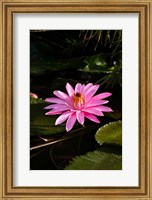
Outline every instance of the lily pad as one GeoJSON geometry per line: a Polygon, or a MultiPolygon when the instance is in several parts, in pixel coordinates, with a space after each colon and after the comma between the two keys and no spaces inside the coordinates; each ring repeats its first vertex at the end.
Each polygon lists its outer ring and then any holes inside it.
{"type": "Polygon", "coordinates": [[[46,110],[44,110],[44,107],[48,104],[42,103],[38,103],[40,104],[31,104],[30,109],[30,123],[31,121],[30,128],[30,134],[33,135],[50,135],[59,133],[64,132],[65,132],[65,125],[63,124],[64,125],[55,126],[55,121],[57,117],[58,116],[46,116],[45,114],[46,110]]]}
{"type": "Polygon", "coordinates": [[[109,144],[113,144],[122,145],[122,122],[120,121],[116,121],[118,122],[112,122],[101,127],[101,129],[100,127],[96,133],[95,137],[97,142],[100,144],[106,143],[109,144]]]}
{"type": "Polygon", "coordinates": [[[87,153],[87,154],[80,156],[75,157],[71,163],[64,169],[67,170],[121,170],[122,168],[122,159],[121,155],[110,153],[102,152],[102,150],[95,150],[95,151],[87,153]]]}

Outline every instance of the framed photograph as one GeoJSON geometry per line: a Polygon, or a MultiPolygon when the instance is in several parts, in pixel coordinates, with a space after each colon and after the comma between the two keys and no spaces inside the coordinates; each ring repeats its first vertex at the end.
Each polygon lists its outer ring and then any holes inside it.
{"type": "Polygon", "coordinates": [[[24,0],[19,1],[15,0],[10,1],[2,0],[0,4],[1,12],[0,34],[1,42],[0,60],[1,118],[0,153],[1,157],[0,170],[0,177],[2,181],[0,192],[1,199],[91,199],[143,199],[148,200],[152,199],[151,134],[151,89],[152,81],[151,66],[152,60],[151,53],[152,45],[151,30],[152,24],[151,19],[152,15],[151,10],[152,4],[151,0],[134,1],[126,0],[105,1],[101,0],[83,2],[78,0],[68,1],[49,0],[45,1],[35,0],[28,1],[24,0]]]}

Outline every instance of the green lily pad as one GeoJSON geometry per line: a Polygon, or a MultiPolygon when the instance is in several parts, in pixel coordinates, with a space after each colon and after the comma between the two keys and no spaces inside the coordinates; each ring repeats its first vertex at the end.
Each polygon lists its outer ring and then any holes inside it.
{"type": "Polygon", "coordinates": [[[102,150],[96,150],[92,152],[88,152],[87,154],[80,156],[75,157],[65,169],[66,170],[121,170],[122,168],[122,159],[121,155],[110,153],[102,152],[102,150]]]}
{"type": "Polygon", "coordinates": [[[122,122],[120,121],[116,121],[118,122],[112,122],[101,127],[101,129],[100,127],[96,133],[95,137],[97,142],[100,144],[106,143],[109,144],[113,144],[122,145],[122,122]]]}

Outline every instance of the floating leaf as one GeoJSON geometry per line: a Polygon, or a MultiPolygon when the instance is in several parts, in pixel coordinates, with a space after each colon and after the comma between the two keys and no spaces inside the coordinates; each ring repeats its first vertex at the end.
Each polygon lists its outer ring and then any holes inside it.
{"type": "Polygon", "coordinates": [[[64,169],[67,170],[121,170],[122,168],[122,159],[121,155],[110,153],[102,152],[102,150],[95,150],[97,151],[89,152],[82,156],[78,156],[74,158],[72,162],[64,169]]]}
{"type": "Polygon", "coordinates": [[[44,108],[46,105],[45,103],[41,103],[39,104],[32,104],[30,110],[30,119],[31,123],[30,126],[30,134],[33,135],[50,135],[59,133],[64,132],[65,132],[65,125],[63,125],[55,126],[55,121],[57,117],[55,116],[46,116],[45,114],[46,110],[44,110],[44,108]]]}
{"type": "Polygon", "coordinates": [[[120,121],[116,121],[118,122],[112,122],[101,127],[101,129],[100,127],[96,133],[95,137],[97,142],[100,144],[106,143],[109,144],[113,144],[122,145],[122,122],[120,121]]]}
{"type": "Polygon", "coordinates": [[[104,54],[100,53],[102,54],[91,55],[93,56],[88,56],[84,57],[84,60],[83,60],[85,64],[86,64],[84,68],[79,69],[77,70],[86,72],[95,73],[107,73],[109,71],[107,67],[106,54],[104,54]]]}

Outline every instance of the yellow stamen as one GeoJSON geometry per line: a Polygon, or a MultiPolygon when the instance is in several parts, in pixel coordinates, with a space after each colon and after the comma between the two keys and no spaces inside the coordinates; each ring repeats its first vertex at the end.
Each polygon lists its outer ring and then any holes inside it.
{"type": "Polygon", "coordinates": [[[77,93],[73,95],[73,105],[76,109],[78,105],[79,106],[80,105],[81,107],[84,103],[84,98],[82,94],[78,93],[77,93]]]}

